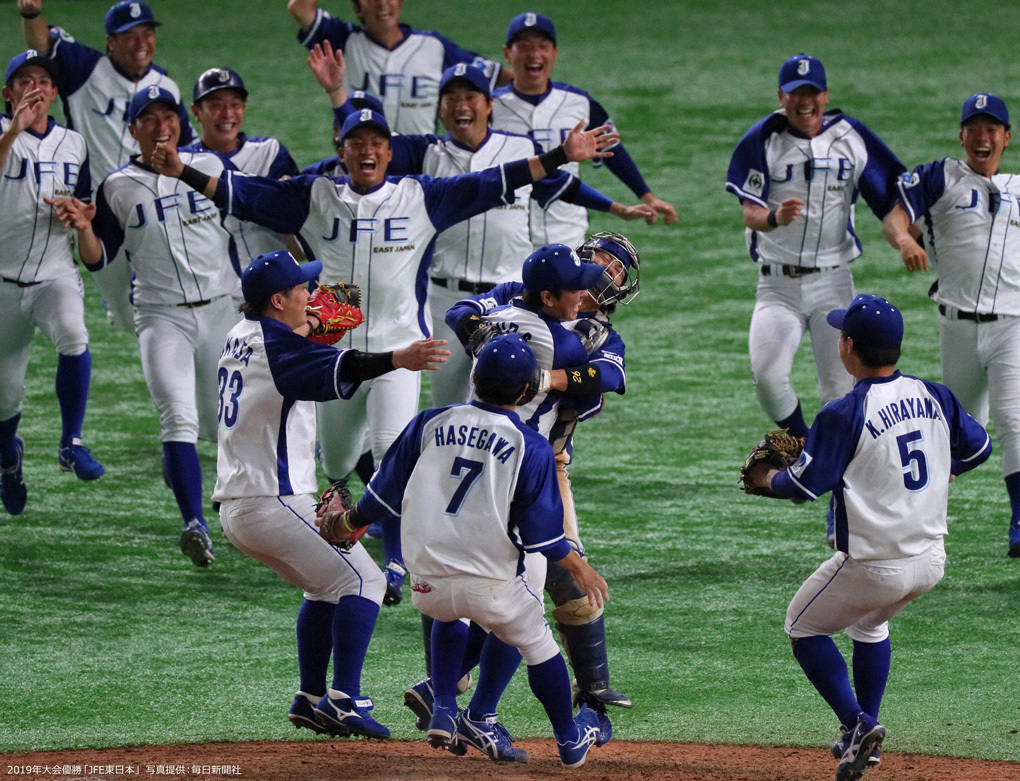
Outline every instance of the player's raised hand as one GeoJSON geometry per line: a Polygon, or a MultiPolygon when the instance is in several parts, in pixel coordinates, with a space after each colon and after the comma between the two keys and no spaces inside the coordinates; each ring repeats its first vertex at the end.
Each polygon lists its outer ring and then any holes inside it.
{"type": "Polygon", "coordinates": [[[800,199],[792,198],[783,201],[776,210],[776,221],[778,225],[783,226],[787,225],[794,221],[800,215],[806,203],[800,199]]]}
{"type": "Polygon", "coordinates": [[[643,203],[632,206],[625,206],[614,201],[610,208],[609,213],[625,221],[632,221],[640,219],[644,219],[648,225],[653,225],[658,219],[660,213],[651,206],[643,203]]]}
{"type": "Polygon", "coordinates": [[[609,147],[614,146],[619,140],[619,135],[611,125],[605,125],[586,131],[582,130],[586,120],[581,120],[570,132],[562,144],[564,150],[570,162],[579,162],[596,157],[611,157],[613,153],[605,150],[609,147]]]}
{"type": "Polygon", "coordinates": [[[42,0],[17,0],[17,11],[23,16],[26,14],[40,14],[42,11],[42,0]]]}
{"type": "Polygon", "coordinates": [[[678,215],[674,206],[670,203],[660,198],[649,192],[642,199],[645,204],[650,207],[657,213],[664,215],[664,224],[671,225],[678,223],[678,215]]]}
{"type": "Polygon", "coordinates": [[[161,143],[156,145],[148,164],[161,175],[175,178],[180,176],[184,166],[174,145],[165,143],[161,143]]]}
{"type": "Polygon", "coordinates": [[[86,203],[76,198],[56,197],[58,198],[43,198],[44,202],[54,207],[55,214],[65,227],[77,230],[85,230],[91,226],[91,222],[96,213],[97,207],[95,203],[86,203]]]}
{"type": "Polygon", "coordinates": [[[308,64],[320,85],[330,96],[339,90],[344,90],[343,81],[346,71],[346,66],[341,49],[334,50],[327,39],[321,44],[317,44],[309,51],[308,64]]]}
{"type": "Polygon", "coordinates": [[[41,88],[35,88],[24,94],[22,98],[14,109],[12,115],[11,129],[17,134],[30,127],[46,112],[48,106],[45,100],[45,96],[41,88]]]}
{"type": "Polygon", "coordinates": [[[395,368],[402,368],[414,371],[431,370],[438,370],[439,366],[446,361],[451,352],[443,347],[447,344],[447,340],[426,339],[417,341],[406,347],[394,351],[392,360],[395,368]]]}

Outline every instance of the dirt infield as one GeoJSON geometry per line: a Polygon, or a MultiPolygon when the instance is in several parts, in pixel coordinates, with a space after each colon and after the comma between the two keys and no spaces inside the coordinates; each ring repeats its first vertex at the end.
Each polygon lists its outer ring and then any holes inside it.
{"type": "MultiPolygon", "coordinates": [[[[590,752],[587,764],[574,772],[560,768],[552,740],[518,741],[532,756],[528,764],[504,765],[493,763],[474,751],[461,758],[430,749],[424,742],[320,741],[315,742],[218,744],[65,751],[0,756],[0,778],[66,777],[96,781],[113,781],[118,778],[275,779],[282,781],[352,781],[362,779],[393,781],[495,778],[504,781],[574,777],[603,781],[640,781],[658,779],[681,781],[814,781],[834,778],[835,762],[825,750],[782,747],[704,745],[669,743],[615,742],[590,752]]],[[[882,781],[1020,781],[1020,764],[890,753],[883,755],[881,765],[865,774],[864,779],[882,781]]]]}

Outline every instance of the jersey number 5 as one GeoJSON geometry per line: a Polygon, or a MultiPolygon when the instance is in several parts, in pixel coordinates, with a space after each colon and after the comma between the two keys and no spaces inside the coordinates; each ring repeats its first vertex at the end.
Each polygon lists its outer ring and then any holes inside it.
{"type": "Polygon", "coordinates": [[[917,430],[901,435],[896,438],[900,453],[903,471],[903,479],[905,487],[912,492],[923,491],[929,484],[929,472],[926,455],[921,448],[924,438],[921,430],[917,430]]]}
{"type": "Polygon", "coordinates": [[[238,400],[243,388],[243,378],[240,372],[236,371],[228,377],[228,372],[226,368],[220,368],[218,374],[219,395],[218,418],[227,428],[231,428],[236,424],[238,411],[238,400]]]}
{"type": "Polygon", "coordinates": [[[479,461],[456,457],[453,462],[451,476],[461,481],[445,511],[447,515],[457,516],[466,497],[471,488],[483,472],[484,464],[479,461]]]}

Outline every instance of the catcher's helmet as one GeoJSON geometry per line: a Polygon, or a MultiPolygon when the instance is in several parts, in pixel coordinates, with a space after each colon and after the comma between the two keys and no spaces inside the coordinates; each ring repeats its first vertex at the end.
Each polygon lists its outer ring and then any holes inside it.
{"type": "Polygon", "coordinates": [[[614,232],[600,232],[594,234],[574,251],[584,262],[593,263],[596,250],[606,252],[622,264],[625,274],[623,281],[617,285],[608,269],[601,280],[589,290],[601,310],[608,314],[613,312],[617,303],[628,304],[639,293],[639,272],[640,264],[639,255],[633,244],[624,235],[614,232]]]}
{"type": "Polygon", "coordinates": [[[239,74],[229,68],[210,68],[201,74],[193,87],[193,102],[197,102],[211,93],[218,90],[229,89],[236,90],[241,96],[242,100],[247,100],[248,93],[239,74]]]}

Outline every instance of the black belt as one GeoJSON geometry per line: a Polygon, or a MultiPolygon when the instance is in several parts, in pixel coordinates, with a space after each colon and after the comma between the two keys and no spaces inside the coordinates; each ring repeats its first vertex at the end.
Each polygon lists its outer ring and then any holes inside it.
{"type": "Polygon", "coordinates": [[[823,271],[821,268],[808,268],[790,265],[773,266],[767,265],[763,265],[760,272],[767,277],[773,274],[786,276],[792,278],[798,278],[823,271]]]}
{"type": "Polygon", "coordinates": [[[939,313],[944,316],[951,316],[950,311],[955,312],[955,319],[972,321],[981,323],[988,322],[993,322],[999,320],[999,315],[989,313],[989,314],[973,312],[969,312],[952,309],[943,304],[939,304],[938,309],[939,313]]]}
{"type": "Polygon", "coordinates": [[[182,303],[176,304],[177,307],[192,308],[199,308],[207,305],[211,303],[217,299],[209,299],[195,302],[182,303]]]}
{"type": "Polygon", "coordinates": [[[475,283],[447,278],[430,277],[431,281],[435,284],[442,287],[476,295],[486,293],[492,290],[496,284],[483,282],[475,283]]]}
{"type": "Polygon", "coordinates": [[[20,288],[26,288],[41,284],[41,281],[26,282],[6,277],[2,277],[2,280],[7,283],[14,284],[20,288]]]}

